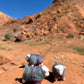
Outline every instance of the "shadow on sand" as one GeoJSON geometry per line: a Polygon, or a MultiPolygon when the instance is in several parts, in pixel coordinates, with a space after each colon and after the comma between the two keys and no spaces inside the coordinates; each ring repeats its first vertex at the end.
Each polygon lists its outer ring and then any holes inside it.
{"type": "Polygon", "coordinates": [[[22,83],[22,78],[16,78],[15,81],[17,81],[23,84],[33,84],[33,82],[29,81],[28,81],[24,83],[22,83]]]}
{"type": "Polygon", "coordinates": [[[54,77],[52,72],[48,72],[51,74],[49,76],[45,78],[47,80],[52,83],[55,81],[54,78],[54,77]]]}
{"type": "MultiPolygon", "coordinates": [[[[47,80],[52,83],[56,82],[55,81],[54,77],[52,72],[48,72],[51,74],[49,76],[44,79],[47,80]]],[[[22,82],[22,78],[16,78],[15,81],[18,81],[23,84],[22,82]]],[[[26,84],[34,84],[30,81],[25,82],[27,83],[23,83],[26,84]]],[[[18,68],[25,68],[25,66],[21,66],[18,68]]],[[[60,80],[59,80],[57,81],[62,81],[60,80]]]]}

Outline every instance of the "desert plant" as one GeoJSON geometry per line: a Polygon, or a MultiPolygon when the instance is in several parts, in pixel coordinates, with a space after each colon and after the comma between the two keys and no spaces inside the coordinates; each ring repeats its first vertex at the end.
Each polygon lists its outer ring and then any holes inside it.
{"type": "Polygon", "coordinates": [[[5,44],[0,45],[0,49],[3,50],[7,49],[7,44],[3,43],[5,44]]]}
{"type": "Polygon", "coordinates": [[[13,28],[13,32],[16,32],[18,30],[15,28],[13,28]]]}
{"type": "Polygon", "coordinates": [[[10,51],[15,49],[13,47],[9,47],[8,50],[10,51]]]}
{"type": "Polygon", "coordinates": [[[67,38],[74,38],[74,35],[72,34],[68,34],[67,38]]]}
{"type": "Polygon", "coordinates": [[[56,16],[59,18],[63,16],[64,15],[60,14],[56,16]]]}
{"type": "Polygon", "coordinates": [[[59,29],[63,32],[64,32],[64,29],[62,28],[59,29]]]}
{"type": "Polygon", "coordinates": [[[59,30],[54,31],[57,33],[59,33],[59,30]]]}
{"type": "Polygon", "coordinates": [[[36,19],[41,17],[41,15],[39,13],[36,17],[36,19]]]}
{"type": "Polygon", "coordinates": [[[25,45],[29,44],[27,43],[29,42],[24,42],[25,45]]]}
{"type": "Polygon", "coordinates": [[[43,22],[40,23],[43,24],[43,22]]]}
{"type": "Polygon", "coordinates": [[[8,39],[6,40],[10,39],[11,35],[9,32],[8,34],[6,34],[4,35],[5,39],[8,39]]]}
{"type": "Polygon", "coordinates": [[[73,48],[75,51],[81,55],[84,55],[84,47],[77,47],[73,48]]]}
{"type": "Polygon", "coordinates": [[[40,45],[47,44],[51,44],[52,42],[52,40],[43,40],[45,41],[40,41],[36,42],[38,41],[30,42],[29,41],[29,45],[32,46],[40,45]]]}

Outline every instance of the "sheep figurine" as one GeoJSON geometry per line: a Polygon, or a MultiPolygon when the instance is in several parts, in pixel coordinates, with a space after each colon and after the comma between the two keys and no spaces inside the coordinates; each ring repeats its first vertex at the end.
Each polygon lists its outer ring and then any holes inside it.
{"type": "Polygon", "coordinates": [[[41,84],[42,80],[48,76],[49,76],[49,69],[45,66],[44,65],[40,66],[31,66],[25,65],[25,71],[24,71],[22,79],[22,83],[25,83],[27,81],[32,81],[33,83],[34,84],[41,84]]]}
{"type": "Polygon", "coordinates": [[[39,54],[28,54],[25,59],[28,60],[26,61],[30,63],[28,64],[34,66],[39,65],[43,65],[43,61],[41,55],[39,54]]]}
{"type": "Polygon", "coordinates": [[[55,78],[55,81],[58,81],[60,79],[64,81],[65,79],[65,68],[67,68],[60,63],[56,61],[55,64],[54,64],[52,69],[54,78],[55,78]]]}

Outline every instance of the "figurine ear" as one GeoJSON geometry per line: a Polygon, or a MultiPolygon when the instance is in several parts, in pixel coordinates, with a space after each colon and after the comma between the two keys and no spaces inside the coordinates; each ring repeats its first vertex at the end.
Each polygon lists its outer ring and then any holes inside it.
{"type": "Polygon", "coordinates": [[[32,55],[30,54],[26,55],[29,57],[32,55]]]}
{"type": "Polygon", "coordinates": [[[58,66],[53,66],[57,69],[58,69],[58,66]]]}
{"type": "Polygon", "coordinates": [[[25,59],[28,60],[30,58],[31,54],[28,54],[25,59]]]}
{"type": "Polygon", "coordinates": [[[59,69],[61,67],[65,68],[67,67],[62,65],[58,65],[54,67],[57,69],[59,69]]]}
{"type": "Polygon", "coordinates": [[[45,75],[47,78],[49,76],[49,72],[46,72],[45,75]]]}

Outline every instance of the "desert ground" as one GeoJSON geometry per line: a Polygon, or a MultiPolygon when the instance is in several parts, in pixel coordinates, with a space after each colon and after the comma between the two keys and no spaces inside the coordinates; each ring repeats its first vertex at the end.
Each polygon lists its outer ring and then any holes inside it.
{"type": "MultiPolygon", "coordinates": [[[[23,72],[24,72],[24,68],[21,68],[22,65],[27,64],[28,64],[25,59],[25,58],[28,53],[35,54],[42,54],[43,61],[44,65],[45,65],[49,68],[50,72],[50,76],[45,79],[43,79],[42,84],[48,84],[46,83],[51,84],[84,84],[84,40],[70,39],[61,39],[59,40],[50,40],[35,42],[37,41],[33,41],[27,42],[29,41],[21,42],[16,42],[16,43],[8,41],[6,42],[0,42],[0,84],[22,84],[21,80],[23,72]],[[61,63],[66,66],[66,72],[65,81],[56,81],[56,83],[53,79],[52,72],[52,67],[55,62],[56,61],[57,61],[61,63]]],[[[24,83],[27,84],[32,84],[30,83],[24,83]]]]}

